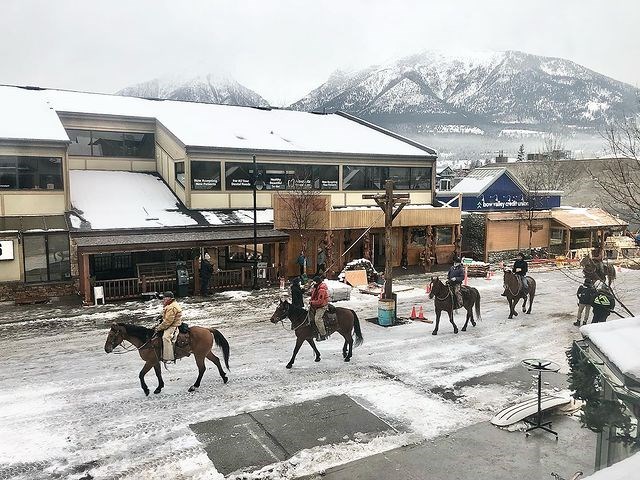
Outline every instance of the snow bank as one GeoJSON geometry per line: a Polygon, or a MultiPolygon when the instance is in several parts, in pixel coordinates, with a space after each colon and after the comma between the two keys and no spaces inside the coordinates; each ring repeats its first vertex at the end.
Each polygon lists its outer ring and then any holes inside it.
{"type": "Polygon", "coordinates": [[[640,453],[636,453],[636,454],[609,467],[599,471],[590,476],[584,478],[586,479],[593,480],[629,480],[637,477],[640,466],[640,453]]]}
{"type": "Polygon", "coordinates": [[[615,320],[604,323],[591,324],[581,327],[580,331],[584,337],[590,340],[622,373],[640,382],[640,355],[638,355],[638,345],[640,345],[640,317],[631,317],[629,318],[615,320]]]}

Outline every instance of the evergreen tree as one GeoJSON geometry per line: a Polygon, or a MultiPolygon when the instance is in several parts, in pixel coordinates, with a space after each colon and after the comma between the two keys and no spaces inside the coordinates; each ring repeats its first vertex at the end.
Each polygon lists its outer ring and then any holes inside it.
{"type": "Polygon", "coordinates": [[[517,159],[520,163],[521,162],[525,161],[526,158],[525,153],[524,146],[525,145],[521,144],[518,151],[517,159]]]}

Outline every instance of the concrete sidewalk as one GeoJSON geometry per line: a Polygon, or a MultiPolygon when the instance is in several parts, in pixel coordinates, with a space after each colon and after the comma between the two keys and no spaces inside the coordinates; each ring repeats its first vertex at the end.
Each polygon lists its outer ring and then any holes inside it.
{"type": "Polygon", "coordinates": [[[558,442],[552,435],[534,431],[528,439],[522,431],[510,432],[496,428],[488,422],[480,423],[417,445],[404,447],[358,460],[329,470],[322,474],[303,477],[307,480],[362,480],[366,479],[397,480],[550,480],[552,471],[564,478],[569,478],[577,471],[582,471],[586,475],[593,472],[596,434],[580,427],[578,420],[562,416],[552,417],[554,429],[560,434],[558,442]]]}

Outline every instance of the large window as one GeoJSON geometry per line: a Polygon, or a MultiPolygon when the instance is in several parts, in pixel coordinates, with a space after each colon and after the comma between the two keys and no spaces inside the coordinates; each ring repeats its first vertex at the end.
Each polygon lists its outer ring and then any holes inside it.
{"type": "Polygon", "coordinates": [[[183,187],[185,187],[185,176],[186,178],[185,170],[185,166],[184,162],[176,162],[174,165],[174,169],[175,177],[176,181],[183,187]]]}
{"type": "Polygon", "coordinates": [[[453,244],[453,227],[436,227],[435,229],[436,245],[449,245],[453,244]]]}
{"type": "MultiPolygon", "coordinates": [[[[301,188],[313,188],[321,190],[338,190],[338,167],[334,165],[272,164],[262,163],[257,165],[257,180],[261,189],[266,190],[293,190],[301,188]]],[[[226,162],[225,167],[225,176],[226,188],[230,190],[237,189],[252,189],[253,164],[247,163],[226,162]]]]}
{"type": "Polygon", "coordinates": [[[388,179],[394,180],[394,187],[399,190],[431,190],[431,167],[384,167],[347,165],[343,167],[343,188],[346,190],[383,190],[385,181],[388,179]]]}
{"type": "Polygon", "coordinates": [[[67,133],[71,141],[69,148],[69,155],[76,155],[106,157],[120,157],[155,158],[155,139],[153,133],[112,132],[107,131],[87,130],[80,130],[68,129],[67,133]]]}
{"type": "Polygon", "coordinates": [[[53,157],[0,156],[0,190],[4,189],[9,190],[37,190],[41,189],[48,190],[63,190],[63,184],[62,159],[53,157]]]}
{"type": "Polygon", "coordinates": [[[220,178],[221,174],[220,162],[198,161],[191,161],[191,178],[192,190],[220,190],[221,188],[220,178]]]}
{"type": "Polygon", "coordinates": [[[25,282],[37,282],[62,281],[70,279],[70,264],[69,239],[67,233],[55,233],[57,234],[34,235],[25,235],[23,239],[25,282]]]}

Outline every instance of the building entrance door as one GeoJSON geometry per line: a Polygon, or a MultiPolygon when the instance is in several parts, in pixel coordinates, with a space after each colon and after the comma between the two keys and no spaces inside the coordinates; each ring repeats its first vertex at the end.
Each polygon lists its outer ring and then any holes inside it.
{"type": "Polygon", "coordinates": [[[373,233],[372,236],[372,258],[374,266],[378,271],[384,271],[385,261],[384,233],[373,233]]]}

